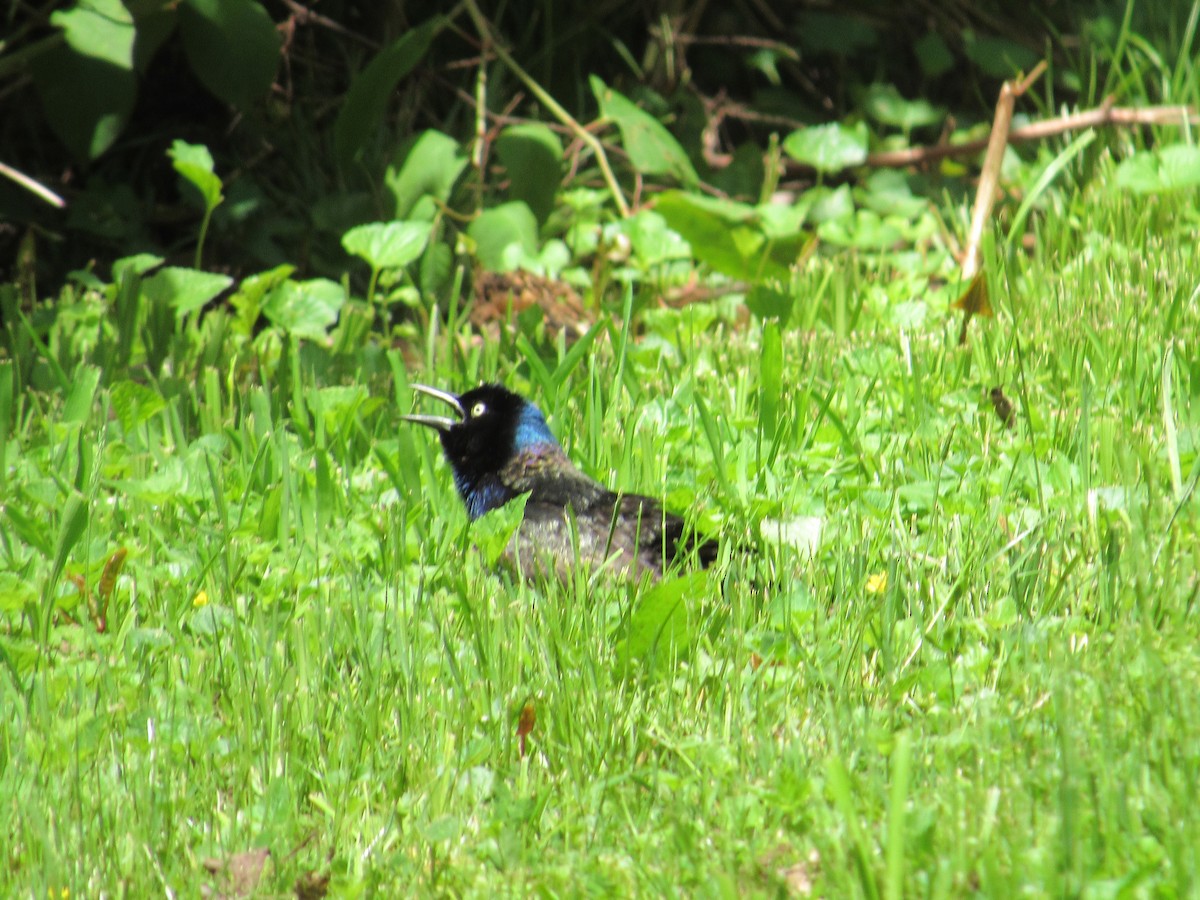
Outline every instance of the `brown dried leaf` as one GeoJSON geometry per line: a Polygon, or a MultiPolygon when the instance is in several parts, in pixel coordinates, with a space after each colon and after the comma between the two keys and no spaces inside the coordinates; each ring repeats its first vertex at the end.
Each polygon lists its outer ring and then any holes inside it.
{"type": "Polygon", "coordinates": [[[320,900],[326,896],[330,879],[329,873],[321,873],[314,871],[302,873],[295,883],[294,888],[298,900],[320,900]]]}
{"type": "Polygon", "coordinates": [[[519,740],[519,750],[522,757],[526,756],[526,738],[534,729],[536,722],[536,711],[533,702],[531,701],[525,704],[522,709],[519,716],[517,728],[517,733],[519,740]]]}
{"type": "Polygon", "coordinates": [[[995,386],[990,391],[988,395],[996,414],[1006,428],[1012,428],[1015,423],[1015,412],[1013,403],[1004,393],[1000,386],[995,386]]]}
{"type": "Polygon", "coordinates": [[[953,308],[964,310],[969,315],[981,315],[994,318],[994,312],[990,303],[986,280],[981,270],[972,279],[963,295],[951,304],[953,308]]]}
{"type": "Polygon", "coordinates": [[[594,318],[585,308],[577,292],[568,284],[529,272],[519,271],[501,273],[481,271],[476,274],[474,286],[475,300],[470,313],[470,322],[493,339],[499,335],[499,329],[510,320],[510,315],[517,315],[535,306],[542,311],[548,337],[553,338],[563,331],[569,343],[583,336],[594,322],[594,318]]]}
{"type": "Polygon", "coordinates": [[[789,896],[798,897],[806,897],[811,896],[813,889],[813,881],[819,862],[819,854],[814,849],[807,860],[803,860],[777,870],[777,874],[784,883],[789,896]]]}
{"type": "Polygon", "coordinates": [[[815,849],[811,850],[806,858],[797,860],[795,856],[797,850],[786,843],[781,843],[760,857],[759,864],[761,871],[782,883],[786,897],[807,897],[812,895],[814,881],[820,866],[820,855],[815,849]]]}
{"type": "Polygon", "coordinates": [[[223,898],[239,898],[251,896],[257,888],[262,876],[263,870],[270,856],[270,850],[266,848],[256,848],[252,850],[234,854],[225,859],[212,857],[204,860],[202,864],[218,883],[214,893],[210,888],[208,895],[223,898]]]}
{"type": "Polygon", "coordinates": [[[112,555],[105,566],[98,584],[98,591],[102,603],[106,606],[112,594],[117,579],[122,571],[127,555],[127,549],[122,547],[117,549],[112,555]]]}
{"type": "Polygon", "coordinates": [[[89,613],[98,633],[104,633],[107,629],[107,611],[112,593],[127,556],[127,549],[119,548],[112,555],[106,564],[100,578],[95,596],[88,598],[89,613]]]}
{"type": "Polygon", "coordinates": [[[985,273],[981,270],[973,276],[963,296],[950,305],[954,308],[964,310],[964,316],[959,338],[959,345],[965,344],[967,339],[967,329],[972,316],[981,315],[988,317],[994,317],[994,312],[989,299],[985,273]]]}

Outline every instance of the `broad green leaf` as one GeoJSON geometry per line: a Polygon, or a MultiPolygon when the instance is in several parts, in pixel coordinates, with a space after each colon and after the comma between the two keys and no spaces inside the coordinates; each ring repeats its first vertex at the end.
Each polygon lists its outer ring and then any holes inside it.
{"type": "Polygon", "coordinates": [[[849,185],[843,184],[834,189],[819,184],[805,193],[804,199],[809,205],[809,217],[812,222],[819,224],[831,221],[847,219],[853,216],[855,209],[853,198],[849,185]]]}
{"type": "Polygon", "coordinates": [[[1142,150],[1121,161],[1116,170],[1115,182],[1120,188],[1140,194],[1149,194],[1161,192],[1165,189],[1160,162],[1152,150],[1142,150]]]}
{"type": "Polygon", "coordinates": [[[348,169],[372,134],[376,132],[384,118],[396,86],[423,58],[433,38],[443,26],[444,18],[436,16],[413,28],[381,50],[353,80],[334,124],[334,144],[338,163],[344,169],[348,169]]]}
{"type": "Polygon", "coordinates": [[[428,297],[436,297],[449,287],[454,263],[454,256],[450,246],[443,241],[434,240],[428,247],[425,253],[421,256],[417,282],[421,294],[428,297]]]}
{"type": "Polygon", "coordinates": [[[22,611],[27,605],[36,603],[37,597],[37,592],[24,577],[14,572],[6,571],[0,573],[0,612],[13,613],[22,611]]]}
{"type": "Polygon", "coordinates": [[[818,126],[811,126],[791,133],[783,140],[783,148],[787,154],[797,161],[811,166],[819,172],[837,172],[853,166],[861,165],[867,159],[869,134],[865,123],[860,122],[850,126],[834,123],[818,126]]]}
{"type": "Polygon", "coordinates": [[[666,220],[668,225],[688,242],[695,257],[717,271],[735,278],[756,281],[787,277],[788,267],[770,255],[766,236],[758,226],[753,208],[746,205],[704,197],[679,191],[666,191],[656,200],[654,209],[666,220]]]}
{"type": "Polygon", "coordinates": [[[899,127],[907,132],[915,128],[939,123],[945,117],[945,111],[923,99],[907,100],[893,85],[873,84],[867,89],[863,104],[867,113],[883,124],[899,127]]]}
{"type": "Polygon", "coordinates": [[[317,415],[324,417],[327,433],[341,433],[353,425],[356,416],[361,416],[366,414],[377,405],[378,401],[371,398],[366,388],[360,384],[350,386],[332,386],[315,389],[309,392],[306,399],[315,419],[317,415]]]}
{"type": "Polygon", "coordinates": [[[95,366],[81,365],[75,369],[72,378],[70,391],[64,404],[61,419],[63,424],[84,424],[91,415],[96,391],[101,378],[101,370],[95,366]]]}
{"type": "Polygon", "coordinates": [[[703,214],[710,214],[723,220],[731,226],[752,225],[756,222],[757,214],[755,207],[748,204],[732,200],[695,193],[674,190],[664,192],[661,197],[674,200],[685,197],[689,208],[703,214]]]}
{"type": "Polygon", "coordinates": [[[1170,190],[1192,187],[1200,183],[1200,147],[1189,144],[1176,144],[1160,148],[1158,152],[1163,178],[1170,190]]]}
{"type": "Polygon", "coordinates": [[[826,221],[818,227],[818,234],[822,242],[838,246],[853,247],[862,249],[885,250],[898,244],[903,240],[903,234],[897,224],[881,217],[870,209],[857,210],[854,216],[843,219],[826,221]]]}
{"type": "Polygon", "coordinates": [[[537,264],[534,270],[549,276],[555,276],[568,266],[571,260],[571,253],[565,243],[557,239],[549,239],[542,247],[536,258],[537,264]]]}
{"type": "Polygon", "coordinates": [[[111,274],[113,282],[119,282],[126,273],[138,275],[144,274],[161,265],[165,260],[161,257],[152,254],[142,253],[119,259],[112,263],[111,274]]]}
{"type": "Polygon", "coordinates": [[[1122,188],[1140,194],[1164,193],[1194,187],[1200,184],[1200,147],[1184,144],[1176,144],[1149,151],[1141,151],[1122,161],[1116,171],[1116,184],[1122,188]]]}
{"type": "Polygon", "coordinates": [[[538,234],[537,221],[527,205],[519,201],[513,201],[484,211],[468,226],[468,234],[476,243],[478,259],[485,268],[492,271],[507,271],[517,268],[522,261],[536,262],[538,251],[538,234]]]}
{"type": "Polygon", "coordinates": [[[803,201],[793,204],[767,203],[756,206],[754,210],[764,235],[773,240],[787,240],[805,237],[803,226],[808,217],[810,204],[803,201]]]}
{"type": "Polygon", "coordinates": [[[652,663],[660,664],[670,661],[673,654],[679,654],[693,639],[698,618],[692,613],[707,589],[707,574],[701,570],[659,582],[641,595],[624,628],[620,632],[615,649],[618,662],[626,667],[646,666],[652,663]]]}
{"type": "Polygon", "coordinates": [[[470,525],[472,540],[483,554],[489,567],[494,567],[501,559],[507,546],[522,523],[528,494],[522,494],[500,507],[473,521],[470,525]]]}
{"type": "MultiPolygon", "coordinates": [[[[42,514],[42,508],[26,511],[26,505],[7,502],[0,510],[6,520],[6,528],[11,528],[13,534],[23,542],[36,550],[44,557],[50,557],[53,551],[50,522],[42,514]]],[[[47,498],[37,497],[42,507],[57,503],[57,494],[53,493],[47,498]]],[[[54,492],[57,486],[47,485],[48,490],[54,492]]],[[[26,495],[30,496],[35,492],[26,490],[26,495]]]]}
{"type": "Polygon", "coordinates": [[[862,205],[873,210],[881,215],[895,215],[911,220],[931,207],[928,197],[914,195],[907,174],[894,169],[880,169],[871,173],[862,184],[861,189],[855,192],[862,205]]]}
{"type": "Polygon", "coordinates": [[[103,61],[117,68],[128,70],[132,68],[135,33],[132,16],[119,0],[87,0],[78,3],[70,9],[54,11],[50,16],[51,24],[62,29],[67,44],[77,53],[103,61]]]}
{"type": "Polygon", "coordinates": [[[126,432],[132,431],[166,408],[166,402],[160,393],[144,385],[129,381],[121,381],[112,386],[110,394],[112,407],[126,432]]]}
{"type": "Polygon", "coordinates": [[[235,613],[223,604],[210,603],[193,611],[188,618],[186,627],[191,634],[212,637],[234,626],[237,621],[235,613]]]}
{"type": "Polygon", "coordinates": [[[66,43],[39,55],[31,62],[30,68],[48,123],[74,156],[81,160],[96,159],[116,140],[132,112],[136,96],[136,79],[133,69],[133,51],[136,35],[133,19],[119,0],[91,0],[51,14],[51,23],[62,29],[66,43]]]}
{"type": "Polygon", "coordinates": [[[401,268],[416,260],[424,250],[432,229],[432,224],[427,222],[392,221],[366,224],[352,229],[343,236],[342,245],[347,252],[362,258],[374,269],[391,268],[401,268]]]}
{"type": "MultiPolygon", "coordinates": [[[[786,629],[802,627],[806,623],[812,621],[818,606],[811,589],[804,581],[796,580],[773,597],[766,609],[769,620],[774,626],[786,629]]],[[[764,524],[763,537],[767,537],[767,529],[764,524]]]]}
{"type": "Polygon", "coordinates": [[[208,148],[202,145],[193,145],[177,139],[168,151],[168,155],[172,158],[173,166],[177,173],[198,190],[201,196],[205,210],[210,212],[223,201],[222,183],[214,171],[214,163],[208,148]]]}
{"type": "Polygon", "coordinates": [[[601,79],[594,75],[590,77],[591,87],[600,107],[601,116],[616,123],[621,133],[623,145],[635,170],[645,175],[669,175],[687,187],[695,187],[699,182],[699,178],[689,158],[678,142],[660,122],[621,94],[605,85],[601,79]]]}
{"type": "Polygon", "coordinates": [[[143,293],[156,305],[166,305],[174,309],[176,318],[180,319],[200,309],[232,284],[233,280],[227,276],[181,267],[165,267],[144,279],[142,286],[143,293]]]}
{"type": "Polygon", "coordinates": [[[169,457],[163,461],[153,473],[144,478],[123,480],[118,483],[121,492],[131,498],[158,505],[171,502],[195,493],[191,487],[187,471],[182,461],[176,457],[169,457]]]}
{"type": "Polygon", "coordinates": [[[639,263],[646,268],[691,258],[691,249],[678,233],[669,227],[663,216],[651,208],[644,207],[631,216],[613,223],[611,227],[605,229],[605,239],[611,241],[620,234],[628,238],[631,247],[639,263]]]}
{"type": "Polygon", "coordinates": [[[182,0],[179,10],[179,29],[187,57],[198,79],[217,98],[238,108],[247,108],[264,98],[273,82],[280,57],[280,35],[263,5],[255,0],[182,0]]]}
{"type": "Polygon", "coordinates": [[[558,135],[544,124],[532,123],[507,127],[500,135],[495,144],[497,154],[509,177],[509,194],[512,199],[524,201],[540,223],[544,223],[553,210],[555,198],[560,186],[563,148],[558,135]]]}
{"type": "Polygon", "coordinates": [[[283,264],[272,269],[249,276],[242,280],[230,298],[230,305],[250,320],[247,324],[252,324],[257,317],[266,298],[272,290],[285,281],[294,273],[295,267],[289,264],[283,264]]]}
{"type": "Polygon", "coordinates": [[[325,279],[315,279],[304,282],[285,281],[273,289],[262,306],[263,315],[273,324],[294,337],[323,341],[327,338],[327,332],[337,321],[338,315],[345,302],[345,289],[338,283],[325,279]]]}
{"type": "Polygon", "coordinates": [[[468,162],[458,142],[437,130],[427,130],[415,138],[407,148],[403,148],[397,156],[398,162],[389,167],[385,175],[385,183],[395,199],[395,218],[399,220],[432,220],[439,209],[434,201],[447,202],[455,183],[468,162]]]}

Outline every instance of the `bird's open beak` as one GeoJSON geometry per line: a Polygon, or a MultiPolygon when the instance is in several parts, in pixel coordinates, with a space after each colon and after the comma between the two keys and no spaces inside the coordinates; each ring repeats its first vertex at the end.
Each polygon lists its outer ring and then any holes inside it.
{"type": "Polygon", "coordinates": [[[448,431],[458,425],[466,417],[458,396],[429,386],[418,384],[410,385],[414,391],[424,394],[439,400],[450,406],[457,415],[457,419],[444,416],[414,415],[406,415],[400,416],[403,420],[430,427],[442,432],[448,431]]]}

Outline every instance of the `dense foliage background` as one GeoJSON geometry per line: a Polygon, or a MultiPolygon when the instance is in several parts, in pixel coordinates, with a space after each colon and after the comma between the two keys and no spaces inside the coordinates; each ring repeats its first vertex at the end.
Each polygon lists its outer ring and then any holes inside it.
{"type": "MultiPolygon", "coordinates": [[[[949,139],[989,120],[1000,81],[1046,57],[1052,65],[1034,100],[1043,113],[1068,105],[1093,106],[1130,76],[1127,57],[1146,48],[1118,34],[1163,38],[1158,46],[1172,47],[1186,25],[1187,7],[1173,3],[1005,3],[785,5],[512,2],[485,11],[487,38],[462,4],[446,4],[436,17],[430,4],[331,2],[313,6],[245,0],[191,0],[181,3],[94,1],[83,4],[9,5],[0,53],[0,161],[52,188],[68,202],[56,210],[7,179],[0,179],[0,274],[34,276],[53,294],[71,272],[140,251],[188,261],[201,215],[166,154],[176,139],[208,147],[227,192],[208,236],[212,266],[238,276],[289,262],[302,275],[340,276],[349,266],[339,240],[356,223],[412,215],[396,179],[419,136],[436,129],[463,167],[438,171],[438,197],[446,206],[437,238],[460,261],[471,260],[454,239],[472,217],[515,196],[531,204],[542,240],[563,234],[569,221],[548,221],[556,191],[599,184],[594,157],[493,51],[504,47],[536,83],[611,148],[623,189],[641,204],[666,183],[754,202],[775,187],[811,184],[812,170],[774,172],[769,142],[813,123],[863,122],[871,148],[949,139]],[[687,161],[648,161],[611,108],[600,109],[590,78],[622,92],[670,130],[687,161]],[[548,123],[543,157],[521,145],[520,122],[548,123]]],[[[1169,86],[1146,78],[1138,90],[1156,102],[1169,86]]]]}
{"type": "Polygon", "coordinates": [[[1195,145],[1200,2],[1069,3],[475,3],[93,0],[36,5],[10,0],[0,40],[0,832],[2,896],[296,895],[300,898],[427,895],[1016,896],[1193,896],[1200,881],[1200,548],[1200,152],[1195,145]],[[648,586],[577,574],[564,584],[523,582],[493,565],[518,522],[508,509],[469,523],[435,441],[404,422],[414,380],[455,390],[496,379],[534,399],[580,468],[615,488],[654,494],[721,542],[717,564],[648,586]],[[995,315],[961,325],[961,260],[982,152],[944,149],[987,137],[1001,81],[1048,66],[1017,106],[1017,127],[1115,103],[1128,111],[1173,104],[1159,119],[1067,130],[1007,147],[980,258],[995,315]]]}

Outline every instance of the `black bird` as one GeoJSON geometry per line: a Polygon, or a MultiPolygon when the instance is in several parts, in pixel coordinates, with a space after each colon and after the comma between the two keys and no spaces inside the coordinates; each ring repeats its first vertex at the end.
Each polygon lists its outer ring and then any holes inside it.
{"type": "Polygon", "coordinates": [[[532,403],[501,386],[491,384],[457,395],[419,384],[413,389],[448,404],[456,416],[405,415],[402,419],[436,429],[460,495],[473,520],[523,494],[528,494],[522,523],[505,556],[523,575],[553,573],[564,579],[578,560],[594,569],[603,566],[636,578],[648,571],[653,579],[661,578],[664,567],[694,551],[703,566],[715,560],[717,545],[686,532],[683,518],[664,511],[656,500],[641,495],[616,493],[576,469],[551,432],[541,411],[532,403]]]}

